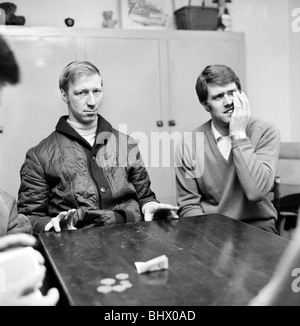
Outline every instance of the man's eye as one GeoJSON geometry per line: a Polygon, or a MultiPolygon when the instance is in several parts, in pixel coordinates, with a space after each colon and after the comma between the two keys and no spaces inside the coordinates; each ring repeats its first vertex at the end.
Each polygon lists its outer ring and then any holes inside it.
{"type": "Polygon", "coordinates": [[[94,94],[98,95],[102,93],[102,90],[96,90],[95,89],[94,94]]]}
{"type": "Polygon", "coordinates": [[[85,91],[80,91],[76,93],[76,95],[81,96],[85,95],[89,92],[85,91]]]}
{"type": "Polygon", "coordinates": [[[218,95],[213,99],[218,100],[219,100],[223,98],[223,94],[220,94],[218,95]]]}

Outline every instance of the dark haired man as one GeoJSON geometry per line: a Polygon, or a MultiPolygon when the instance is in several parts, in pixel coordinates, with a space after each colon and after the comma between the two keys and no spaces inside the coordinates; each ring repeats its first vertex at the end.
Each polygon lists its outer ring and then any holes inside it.
{"type": "Polygon", "coordinates": [[[213,213],[220,213],[276,234],[275,220],[277,216],[275,208],[267,196],[273,187],[280,146],[280,134],[277,128],[270,124],[252,117],[248,97],[242,92],[240,80],[231,68],[223,65],[212,65],[206,67],[197,79],[196,86],[196,92],[200,102],[211,115],[211,119],[199,127],[177,147],[176,160],[176,186],[180,217],[213,213]],[[194,145],[197,139],[202,139],[198,144],[194,145]]]}

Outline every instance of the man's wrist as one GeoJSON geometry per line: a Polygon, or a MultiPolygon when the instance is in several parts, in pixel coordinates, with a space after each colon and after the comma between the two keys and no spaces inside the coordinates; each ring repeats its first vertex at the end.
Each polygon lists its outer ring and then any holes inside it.
{"type": "Polygon", "coordinates": [[[239,133],[241,134],[234,134],[230,135],[230,139],[232,142],[236,140],[241,139],[247,138],[246,134],[245,134],[239,133]]]}
{"type": "Polygon", "coordinates": [[[146,209],[149,205],[153,204],[157,204],[157,202],[151,201],[152,202],[147,202],[147,203],[143,205],[142,209],[142,213],[145,214],[146,209]]]}

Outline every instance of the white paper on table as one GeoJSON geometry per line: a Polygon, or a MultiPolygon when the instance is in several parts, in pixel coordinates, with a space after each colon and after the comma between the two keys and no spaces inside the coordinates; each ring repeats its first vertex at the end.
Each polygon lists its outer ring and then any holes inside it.
{"type": "Polygon", "coordinates": [[[164,269],[168,269],[169,267],[168,257],[166,255],[162,255],[146,262],[135,262],[135,265],[137,269],[138,274],[149,272],[156,271],[164,269]]]}

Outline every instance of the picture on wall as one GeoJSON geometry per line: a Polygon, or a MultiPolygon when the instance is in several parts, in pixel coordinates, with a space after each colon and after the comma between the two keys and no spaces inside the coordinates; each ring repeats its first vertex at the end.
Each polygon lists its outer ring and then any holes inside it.
{"type": "Polygon", "coordinates": [[[144,28],[161,29],[168,28],[172,24],[173,14],[173,2],[170,0],[120,0],[120,6],[122,21],[122,28],[144,28]]]}

